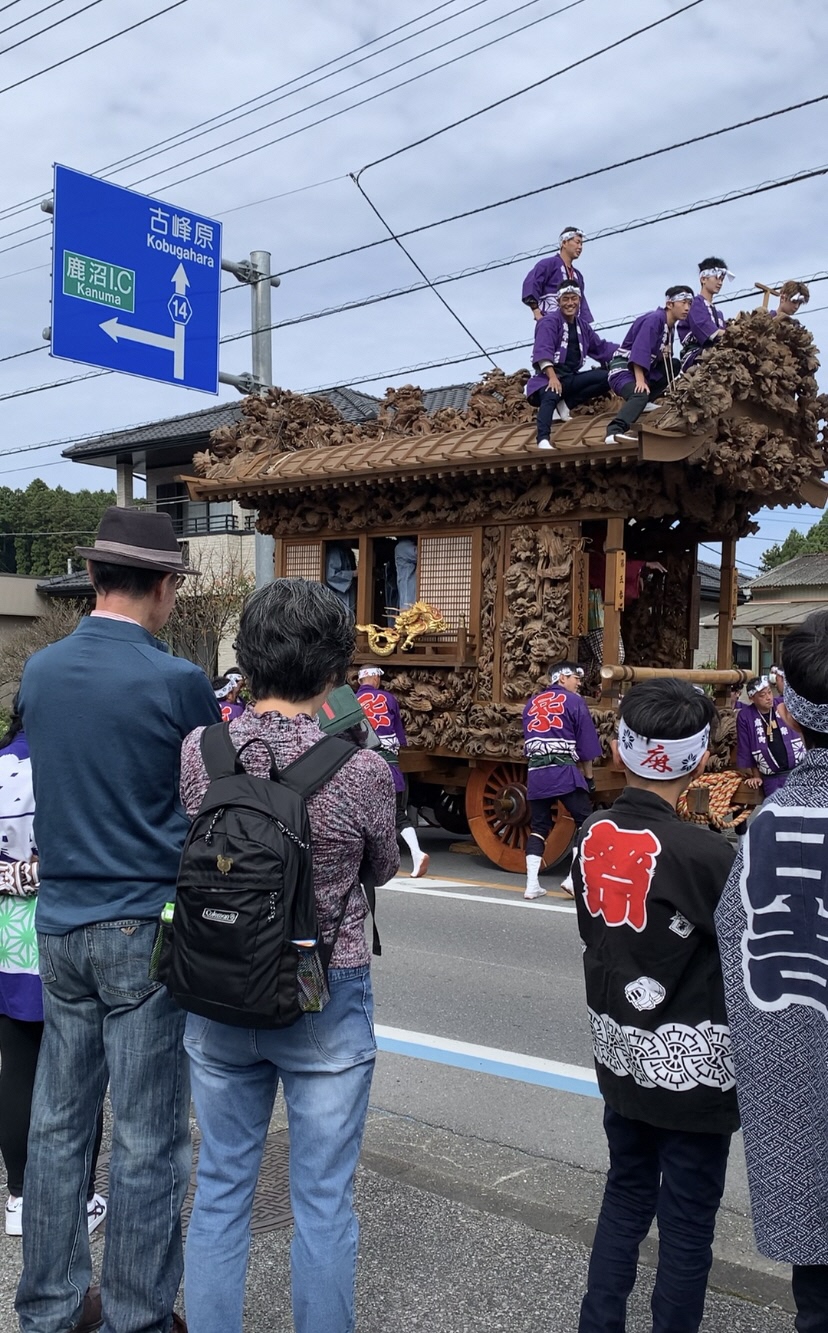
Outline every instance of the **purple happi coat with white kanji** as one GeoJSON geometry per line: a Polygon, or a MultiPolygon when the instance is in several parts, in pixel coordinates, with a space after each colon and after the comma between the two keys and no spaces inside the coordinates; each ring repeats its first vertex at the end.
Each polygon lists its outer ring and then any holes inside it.
{"type": "Polygon", "coordinates": [[[763,720],[763,716],[754,704],[744,706],[737,711],[737,751],[736,764],[739,769],[757,768],[763,779],[762,788],[766,797],[771,795],[786,783],[790,771],[805,754],[805,749],[800,736],[792,729],[786,725],[778,713],[776,700],[769,718],[777,728],[784,744],[787,761],[786,768],[781,767],[768,742],[768,724],[763,720]]]}
{"type": "Polygon", "coordinates": [[[657,308],[638,317],[625,335],[618,350],[613,357],[610,368],[609,383],[614,392],[620,393],[623,388],[634,382],[634,373],[629,367],[631,363],[643,367],[645,374],[664,371],[665,359],[671,360],[673,351],[673,330],[668,326],[665,308],[657,308]]]}
{"type": "Polygon", "coordinates": [[[678,322],[676,327],[681,350],[681,367],[684,372],[694,364],[703,349],[710,344],[719,331],[726,327],[726,320],[720,309],[702,295],[697,293],[692,302],[686,318],[678,322]]]}
{"type": "Polygon", "coordinates": [[[396,697],[389,691],[361,686],[357,692],[357,698],[371,726],[376,733],[380,743],[380,752],[389,763],[395,789],[399,793],[405,789],[405,779],[400,769],[398,759],[400,748],[408,743],[396,697]]]}
{"type": "Polygon", "coordinates": [[[760,1253],[774,1260],[800,1265],[828,1265],[828,749],[810,749],[789,776],[785,786],[764,803],[750,823],[715,915],[743,1129],[755,1235],[760,1253]]]}
{"type": "Polygon", "coordinates": [[[529,799],[553,799],[579,788],[587,791],[587,784],[577,762],[598,759],[602,753],[601,745],[587,705],[578,694],[565,690],[559,685],[551,685],[531,698],[525,706],[523,716],[524,748],[528,763],[527,791],[529,799]]]}

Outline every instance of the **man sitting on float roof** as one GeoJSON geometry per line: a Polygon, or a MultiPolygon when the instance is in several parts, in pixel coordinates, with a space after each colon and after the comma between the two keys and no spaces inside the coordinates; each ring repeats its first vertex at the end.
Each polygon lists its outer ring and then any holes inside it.
{"type": "Polygon", "coordinates": [[[602,340],[583,313],[580,289],[575,283],[566,282],[558,289],[558,308],[541,318],[536,327],[533,355],[534,376],[527,383],[525,392],[530,403],[538,408],[537,431],[538,448],[554,448],[549,437],[554,416],[566,420],[570,409],[604,395],[608,392],[608,374],[606,369],[582,370],[586,356],[607,365],[618,348],[618,344],[602,340]]]}
{"type": "Polygon", "coordinates": [[[665,305],[638,317],[631,326],[610,363],[609,387],[626,401],[606,429],[606,444],[636,443],[638,434],[629,430],[645,409],[651,404],[673,383],[678,367],[673,355],[673,344],[676,325],[687,317],[694,295],[686,283],[668,288],[665,294],[665,305]]]}
{"type": "Polygon", "coordinates": [[[577,227],[566,227],[559,236],[559,254],[541,259],[530,272],[523,283],[522,302],[532,310],[534,318],[538,320],[556,308],[558,291],[564,282],[574,283],[578,286],[581,296],[583,317],[591,323],[593,318],[584,294],[584,279],[580,271],[574,267],[575,260],[579,258],[584,244],[584,233],[577,227]]]}

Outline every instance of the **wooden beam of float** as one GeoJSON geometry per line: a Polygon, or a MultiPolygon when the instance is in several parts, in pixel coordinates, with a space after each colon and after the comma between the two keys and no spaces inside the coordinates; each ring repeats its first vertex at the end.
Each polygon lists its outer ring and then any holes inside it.
{"type": "Polygon", "coordinates": [[[657,668],[621,665],[606,665],[601,668],[602,681],[618,683],[622,682],[635,683],[647,680],[662,679],[680,679],[692,684],[724,686],[742,686],[754,676],[752,672],[736,668],[721,670],[698,668],[657,668]]]}

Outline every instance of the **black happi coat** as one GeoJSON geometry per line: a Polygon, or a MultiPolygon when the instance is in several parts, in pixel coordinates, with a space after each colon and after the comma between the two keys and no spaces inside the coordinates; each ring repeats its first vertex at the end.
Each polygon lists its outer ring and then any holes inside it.
{"type": "Polygon", "coordinates": [[[682,821],[668,803],[652,792],[629,786],[609,810],[596,812],[581,828],[573,874],[595,1060],[600,1089],[608,1106],[625,1117],[668,1129],[725,1134],[739,1126],[732,1056],[713,915],[732,865],[734,853],[722,835],[682,821]]]}

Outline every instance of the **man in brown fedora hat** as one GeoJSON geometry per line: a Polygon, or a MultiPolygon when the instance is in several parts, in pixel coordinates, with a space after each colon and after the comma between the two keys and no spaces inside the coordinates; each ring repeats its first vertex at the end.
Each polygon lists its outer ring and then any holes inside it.
{"type": "Polygon", "coordinates": [[[172,656],[155,636],[170,617],[178,587],[188,574],[168,515],[113,507],[105,512],[93,548],[81,548],[96,595],[96,608],[71,635],[33,655],[24,670],[19,704],[32,753],[41,884],[36,918],[46,1027],[35,1086],[23,1200],[23,1271],[16,1302],[22,1333],[87,1333],[104,1325],[106,1333],[165,1333],[184,1326],[172,1310],[182,1274],[180,1212],[190,1175],[189,1076],[182,1041],[185,1015],[148,973],[160,910],[174,895],[179,856],[188,824],[178,793],[181,741],[194,728],[220,719],[210,682],[198,666],[172,656]],[[96,1121],[109,1081],[114,1119],[109,1208],[100,1292],[93,1287],[84,1201],[96,1121]]]}

